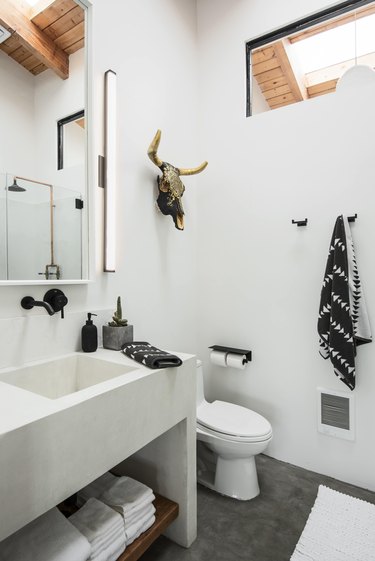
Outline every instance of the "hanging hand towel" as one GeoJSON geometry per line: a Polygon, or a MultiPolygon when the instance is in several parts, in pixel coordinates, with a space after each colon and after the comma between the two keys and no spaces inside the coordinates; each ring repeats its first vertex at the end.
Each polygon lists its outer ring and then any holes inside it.
{"type": "Polygon", "coordinates": [[[320,353],[323,358],[330,358],[333,365],[335,374],[352,390],[355,388],[355,366],[356,346],[373,341],[363,293],[357,268],[350,228],[348,220],[341,215],[337,218],[332,237],[330,247],[321,294],[319,313],[318,326],[320,353]]]}
{"type": "Polygon", "coordinates": [[[161,350],[151,345],[147,342],[133,342],[125,344],[122,348],[122,352],[131,358],[148,367],[154,369],[180,366],[182,364],[182,360],[177,356],[161,350]]]}

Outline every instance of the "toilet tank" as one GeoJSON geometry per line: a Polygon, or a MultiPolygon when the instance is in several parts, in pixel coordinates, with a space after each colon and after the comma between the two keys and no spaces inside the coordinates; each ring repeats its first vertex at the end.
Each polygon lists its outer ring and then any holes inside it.
{"type": "Polygon", "coordinates": [[[203,402],[205,401],[204,392],[203,370],[202,365],[202,361],[198,359],[197,360],[197,394],[196,399],[197,407],[203,402]]]}

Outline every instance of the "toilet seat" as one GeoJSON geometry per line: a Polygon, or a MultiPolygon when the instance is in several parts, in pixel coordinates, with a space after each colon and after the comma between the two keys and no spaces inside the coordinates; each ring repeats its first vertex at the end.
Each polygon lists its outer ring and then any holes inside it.
{"type": "Polygon", "coordinates": [[[230,403],[216,400],[212,403],[206,402],[201,403],[197,409],[197,424],[204,430],[214,435],[217,434],[228,440],[235,440],[243,442],[257,442],[266,440],[272,436],[272,429],[270,423],[263,417],[257,413],[247,408],[230,403]]]}

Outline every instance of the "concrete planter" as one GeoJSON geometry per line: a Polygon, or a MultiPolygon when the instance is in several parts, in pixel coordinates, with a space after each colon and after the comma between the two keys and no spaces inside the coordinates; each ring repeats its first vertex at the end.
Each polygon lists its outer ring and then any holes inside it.
{"type": "Polygon", "coordinates": [[[133,325],[129,325],[121,327],[115,327],[104,325],[103,328],[103,347],[107,349],[117,350],[121,350],[122,345],[133,341],[133,325]]]}

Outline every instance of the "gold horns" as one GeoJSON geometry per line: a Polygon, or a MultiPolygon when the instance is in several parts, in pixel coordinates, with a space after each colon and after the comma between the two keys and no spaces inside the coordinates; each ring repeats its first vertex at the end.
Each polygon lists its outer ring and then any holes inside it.
{"type": "Polygon", "coordinates": [[[150,159],[156,166],[160,167],[163,163],[163,161],[157,156],[157,152],[159,145],[161,137],[161,131],[159,130],[158,129],[148,149],[148,155],[150,159]]]}
{"type": "MultiPolygon", "coordinates": [[[[157,151],[160,143],[161,135],[161,131],[158,129],[148,149],[148,155],[150,159],[156,166],[160,168],[164,162],[157,156],[157,151]]],[[[177,168],[179,175],[192,175],[197,174],[201,172],[205,169],[209,162],[205,161],[202,164],[195,168],[177,168]]]]}

